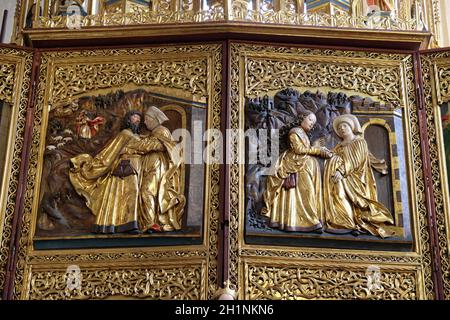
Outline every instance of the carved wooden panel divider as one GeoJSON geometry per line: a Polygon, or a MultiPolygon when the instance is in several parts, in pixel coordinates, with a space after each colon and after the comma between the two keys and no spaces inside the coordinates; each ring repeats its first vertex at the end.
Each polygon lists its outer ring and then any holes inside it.
{"type": "Polygon", "coordinates": [[[22,162],[21,156],[24,143],[24,138],[30,81],[33,58],[33,52],[10,48],[0,48],[0,54],[1,58],[0,67],[0,99],[8,104],[7,108],[12,108],[9,141],[6,153],[4,171],[0,173],[3,177],[3,182],[0,186],[0,292],[2,295],[6,285],[6,266],[10,253],[13,219],[16,208],[16,199],[19,183],[19,175],[22,162]]]}

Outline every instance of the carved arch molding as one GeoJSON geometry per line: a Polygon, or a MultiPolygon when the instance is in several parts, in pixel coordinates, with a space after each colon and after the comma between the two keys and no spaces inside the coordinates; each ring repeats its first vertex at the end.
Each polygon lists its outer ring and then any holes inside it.
{"type": "MultiPolygon", "coordinates": [[[[241,299],[434,299],[436,290],[433,275],[433,261],[423,172],[428,165],[423,162],[419,123],[419,102],[416,98],[414,60],[413,54],[303,48],[230,42],[229,79],[224,78],[223,53],[226,47],[219,44],[164,46],[134,49],[77,50],[41,52],[38,84],[35,91],[35,102],[28,115],[32,120],[26,173],[21,171],[33,53],[12,49],[0,49],[0,99],[14,107],[15,126],[7,164],[7,183],[3,183],[0,207],[0,287],[3,291],[8,280],[10,299],[103,299],[109,297],[127,297],[157,299],[207,299],[212,297],[224,279],[228,279],[232,288],[237,290],[241,299]],[[222,122],[232,129],[243,129],[245,99],[259,97],[288,87],[357,93],[401,112],[405,132],[409,202],[411,225],[412,249],[408,251],[348,248],[343,249],[277,245],[264,246],[247,243],[245,231],[245,167],[233,162],[225,173],[229,180],[229,194],[222,194],[225,204],[218,200],[225,187],[219,164],[213,164],[208,167],[207,187],[211,198],[205,214],[205,227],[201,244],[188,246],[99,249],[55,250],[38,250],[34,246],[37,198],[44,141],[43,130],[47,125],[49,110],[70,108],[73,101],[87,93],[104,94],[113,88],[144,88],[161,95],[173,94],[181,98],[208,106],[209,128],[222,129],[222,122]],[[66,267],[79,264],[83,271],[81,290],[67,290],[66,267]],[[224,229],[229,235],[229,249],[222,264],[220,215],[222,207],[228,207],[229,227],[224,229]],[[367,269],[374,265],[380,268],[380,290],[368,291],[367,269]],[[6,269],[13,245],[16,251],[13,272],[7,274],[6,269]],[[18,242],[12,241],[13,226],[19,224],[18,242]],[[17,198],[20,175],[24,184],[22,197],[17,198]],[[227,82],[229,86],[229,97],[224,97],[227,82]]],[[[424,92],[427,119],[440,254],[445,298],[450,298],[448,253],[449,247],[448,190],[442,187],[445,180],[442,174],[443,161],[436,118],[437,106],[450,101],[450,55],[444,52],[423,56],[424,92]]],[[[244,150],[237,140],[232,142],[234,150],[244,150]]]]}

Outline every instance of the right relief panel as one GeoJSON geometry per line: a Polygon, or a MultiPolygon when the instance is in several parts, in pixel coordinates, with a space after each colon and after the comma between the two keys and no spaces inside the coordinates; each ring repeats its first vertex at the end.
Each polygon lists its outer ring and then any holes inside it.
{"type": "Polygon", "coordinates": [[[241,299],[435,299],[427,220],[426,201],[418,113],[414,81],[413,55],[409,54],[390,54],[370,52],[314,49],[241,43],[231,43],[230,114],[230,128],[237,139],[230,139],[232,160],[230,167],[230,250],[228,264],[229,279],[232,286],[238,289],[241,299]]]}

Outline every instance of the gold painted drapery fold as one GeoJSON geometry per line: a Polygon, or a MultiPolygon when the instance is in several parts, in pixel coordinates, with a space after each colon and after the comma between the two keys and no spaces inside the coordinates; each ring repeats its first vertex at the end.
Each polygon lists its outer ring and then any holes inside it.
{"type": "Polygon", "coordinates": [[[287,231],[301,231],[306,232],[322,228],[323,214],[321,177],[320,168],[318,162],[313,156],[320,155],[322,151],[320,148],[311,147],[308,136],[301,127],[291,129],[289,136],[290,148],[281,155],[276,165],[277,171],[275,175],[268,177],[266,190],[264,194],[265,207],[262,214],[270,218],[269,226],[287,231]],[[287,189],[283,185],[285,180],[294,173],[296,182],[295,187],[287,189]]]}
{"type": "MultiPolygon", "coordinates": [[[[371,158],[376,159],[370,153],[366,141],[359,136],[349,143],[341,143],[336,146],[333,151],[335,155],[332,159],[326,161],[324,175],[324,204],[325,218],[327,231],[338,233],[348,232],[352,230],[363,231],[367,231],[376,236],[388,237],[394,234],[385,228],[385,224],[393,224],[394,222],[391,214],[387,208],[377,200],[377,188],[371,165],[371,158]],[[335,184],[332,180],[332,178],[336,172],[340,172],[344,178],[335,184]]],[[[383,168],[382,164],[374,161],[374,166],[380,169],[383,168]]]]}
{"type": "Polygon", "coordinates": [[[141,228],[145,231],[151,229],[167,231],[180,230],[182,226],[182,218],[186,201],[183,192],[183,187],[181,183],[183,171],[182,169],[183,159],[182,151],[173,139],[169,130],[162,125],[152,131],[152,136],[158,139],[164,146],[164,151],[153,152],[145,155],[142,161],[142,177],[140,193],[140,201],[142,212],[140,219],[141,228]]]}
{"type": "Polygon", "coordinates": [[[71,159],[73,166],[69,174],[70,180],[77,193],[86,198],[86,204],[95,216],[96,220],[94,231],[104,233],[124,232],[138,229],[139,211],[139,195],[141,171],[141,159],[142,155],[150,152],[163,150],[164,146],[158,139],[151,137],[142,139],[137,135],[132,133],[128,128],[120,132],[95,158],[88,154],[81,154],[71,159]],[[129,160],[131,166],[135,170],[135,174],[124,177],[119,177],[112,174],[122,160],[129,160]]]}

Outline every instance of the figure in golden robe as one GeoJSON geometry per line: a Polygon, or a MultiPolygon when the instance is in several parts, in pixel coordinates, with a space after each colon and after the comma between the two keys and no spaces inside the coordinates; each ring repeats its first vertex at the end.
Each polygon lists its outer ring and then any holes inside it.
{"type": "Polygon", "coordinates": [[[332,151],[335,155],[325,163],[324,178],[324,207],[326,226],[326,231],[333,233],[352,233],[356,235],[367,232],[373,235],[385,238],[394,234],[385,228],[385,224],[393,224],[393,217],[387,208],[377,200],[377,188],[372,168],[383,166],[384,162],[377,159],[369,152],[367,144],[362,135],[362,130],[358,119],[353,115],[346,114],[336,118],[333,123],[334,132],[343,140],[332,151]]]}
{"type": "Polygon", "coordinates": [[[114,138],[94,157],[88,154],[81,154],[71,159],[73,167],[69,173],[70,180],[77,193],[85,198],[87,207],[92,211],[96,219],[93,231],[97,233],[113,233],[122,232],[139,233],[139,197],[141,174],[141,162],[142,155],[152,152],[163,151],[165,148],[163,143],[155,137],[140,138],[139,129],[142,114],[136,111],[130,111],[125,115],[120,133],[114,138]]]}
{"type": "Polygon", "coordinates": [[[145,113],[145,122],[147,129],[151,131],[151,137],[157,139],[165,148],[146,154],[142,159],[142,179],[140,189],[140,200],[141,210],[140,223],[142,231],[155,232],[180,230],[182,226],[182,220],[184,208],[186,201],[183,192],[182,180],[183,168],[183,159],[182,150],[173,139],[170,130],[161,124],[169,119],[161,110],[154,106],[150,106],[145,113]]]}
{"type": "Polygon", "coordinates": [[[290,148],[283,153],[277,161],[276,166],[276,174],[268,177],[266,190],[264,194],[264,207],[261,214],[270,218],[269,226],[273,228],[278,228],[285,231],[316,232],[322,232],[323,222],[322,185],[320,168],[316,156],[330,158],[332,155],[328,149],[316,146],[311,146],[307,133],[313,128],[316,122],[316,117],[314,113],[308,112],[304,116],[299,127],[295,127],[289,131],[288,137],[290,148]]]}

